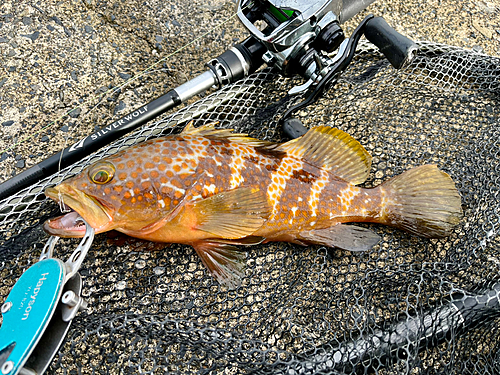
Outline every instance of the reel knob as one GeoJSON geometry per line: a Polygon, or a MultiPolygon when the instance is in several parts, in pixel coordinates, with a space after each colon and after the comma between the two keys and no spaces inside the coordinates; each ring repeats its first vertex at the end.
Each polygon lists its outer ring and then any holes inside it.
{"type": "Polygon", "coordinates": [[[337,49],[345,38],[345,35],[338,22],[334,21],[329,24],[322,29],[316,38],[313,44],[313,48],[317,50],[322,50],[328,53],[332,52],[337,49]]]}

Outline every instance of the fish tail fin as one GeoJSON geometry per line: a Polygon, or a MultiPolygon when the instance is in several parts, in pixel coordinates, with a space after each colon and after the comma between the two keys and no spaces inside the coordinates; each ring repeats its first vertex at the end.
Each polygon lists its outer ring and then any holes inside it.
{"type": "Polygon", "coordinates": [[[380,187],[385,193],[388,203],[383,210],[384,223],[427,238],[438,238],[450,235],[453,227],[459,223],[463,215],[460,196],[451,177],[438,169],[436,165],[424,165],[407,171],[383,183],[380,187]]]}

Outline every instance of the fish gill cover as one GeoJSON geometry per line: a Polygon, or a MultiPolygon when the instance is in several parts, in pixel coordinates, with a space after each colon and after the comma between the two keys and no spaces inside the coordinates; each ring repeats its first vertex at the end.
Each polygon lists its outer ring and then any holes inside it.
{"type": "MultiPolygon", "coordinates": [[[[365,187],[372,187],[411,168],[424,164],[435,164],[451,176],[462,198],[463,219],[447,238],[425,239],[385,226],[362,224],[379,234],[381,241],[369,251],[358,253],[318,246],[302,247],[280,242],[247,247],[246,269],[241,286],[233,291],[216,283],[191,247],[176,245],[153,251],[111,241],[105,234],[97,236],[81,270],[88,309],[77,315],[66,339],[50,368],[49,373],[257,373],[321,373],[437,374],[498,373],[500,353],[499,311],[494,308],[468,326],[466,314],[444,315],[451,301],[498,290],[500,255],[500,194],[499,59],[449,46],[420,42],[420,53],[408,67],[396,72],[370,44],[361,43],[354,62],[333,91],[297,115],[307,126],[332,125],[352,135],[374,158],[365,187]]],[[[79,163],[0,203],[0,299],[4,299],[23,271],[36,261],[46,240],[41,223],[60,212],[55,202],[37,198],[42,190],[76,174],[95,161],[126,147],[157,136],[177,133],[193,118],[197,127],[217,120],[220,128],[231,128],[261,140],[282,141],[277,119],[295,101],[282,95],[295,84],[267,68],[238,83],[234,84],[116,142],[79,163]]],[[[66,252],[56,254],[63,258],[77,245],[75,240],[64,240],[66,252]]]]}

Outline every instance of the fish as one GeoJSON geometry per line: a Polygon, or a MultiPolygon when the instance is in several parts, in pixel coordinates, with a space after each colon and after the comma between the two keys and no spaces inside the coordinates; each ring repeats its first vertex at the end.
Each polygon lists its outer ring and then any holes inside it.
{"type": "Polygon", "coordinates": [[[45,195],[72,211],[62,216],[47,220],[42,227],[48,234],[63,237],[81,237],[86,232],[81,217],[99,233],[114,230],[139,239],[163,243],[177,243],[191,245],[219,284],[234,288],[241,284],[246,262],[246,252],[239,247],[281,241],[302,245],[321,245],[355,252],[370,250],[381,239],[373,230],[351,223],[374,223],[388,225],[426,238],[438,238],[450,235],[463,216],[460,195],[451,177],[432,163],[414,167],[374,187],[366,188],[358,186],[366,181],[370,173],[372,157],[358,141],[342,130],[327,126],[314,127],[301,137],[282,144],[256,139],[229,129],[217,129],[214,123],[196,127],[190,122],[181,133],[149,140],[120,151],[85,168],[81,173],[45,190],[45,195]]]}

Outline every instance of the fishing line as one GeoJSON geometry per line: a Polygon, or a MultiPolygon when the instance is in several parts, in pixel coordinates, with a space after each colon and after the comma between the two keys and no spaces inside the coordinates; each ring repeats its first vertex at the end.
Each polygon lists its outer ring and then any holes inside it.
{"type": "MultiPolygon", "coordinates": [[[[58,122],[68,116],[75,111],[95,100],[97,100],[97,104],[91,109],[93,109],[101,102],[102,98],[121,89],[144,75],[159,64],[169,59],[197,42],[212,32],[231,21],[237,16],[237,12],[234,12],[233,14],[219,24],[215,26],[199,36],[153,64],[137,75],[133,76],[123,83],[113,88],[111,88],[105,92],[95,96],[92,96],[82,103],[57,118],[44,127],[23,139],[15,143],[1,151],[0,154],[10,151],[19,145],[28,141],[43,132],[52,127],[58,122]]],[[[65,144],[66,146],[69,134],[65,138],[65,144]]]]}

